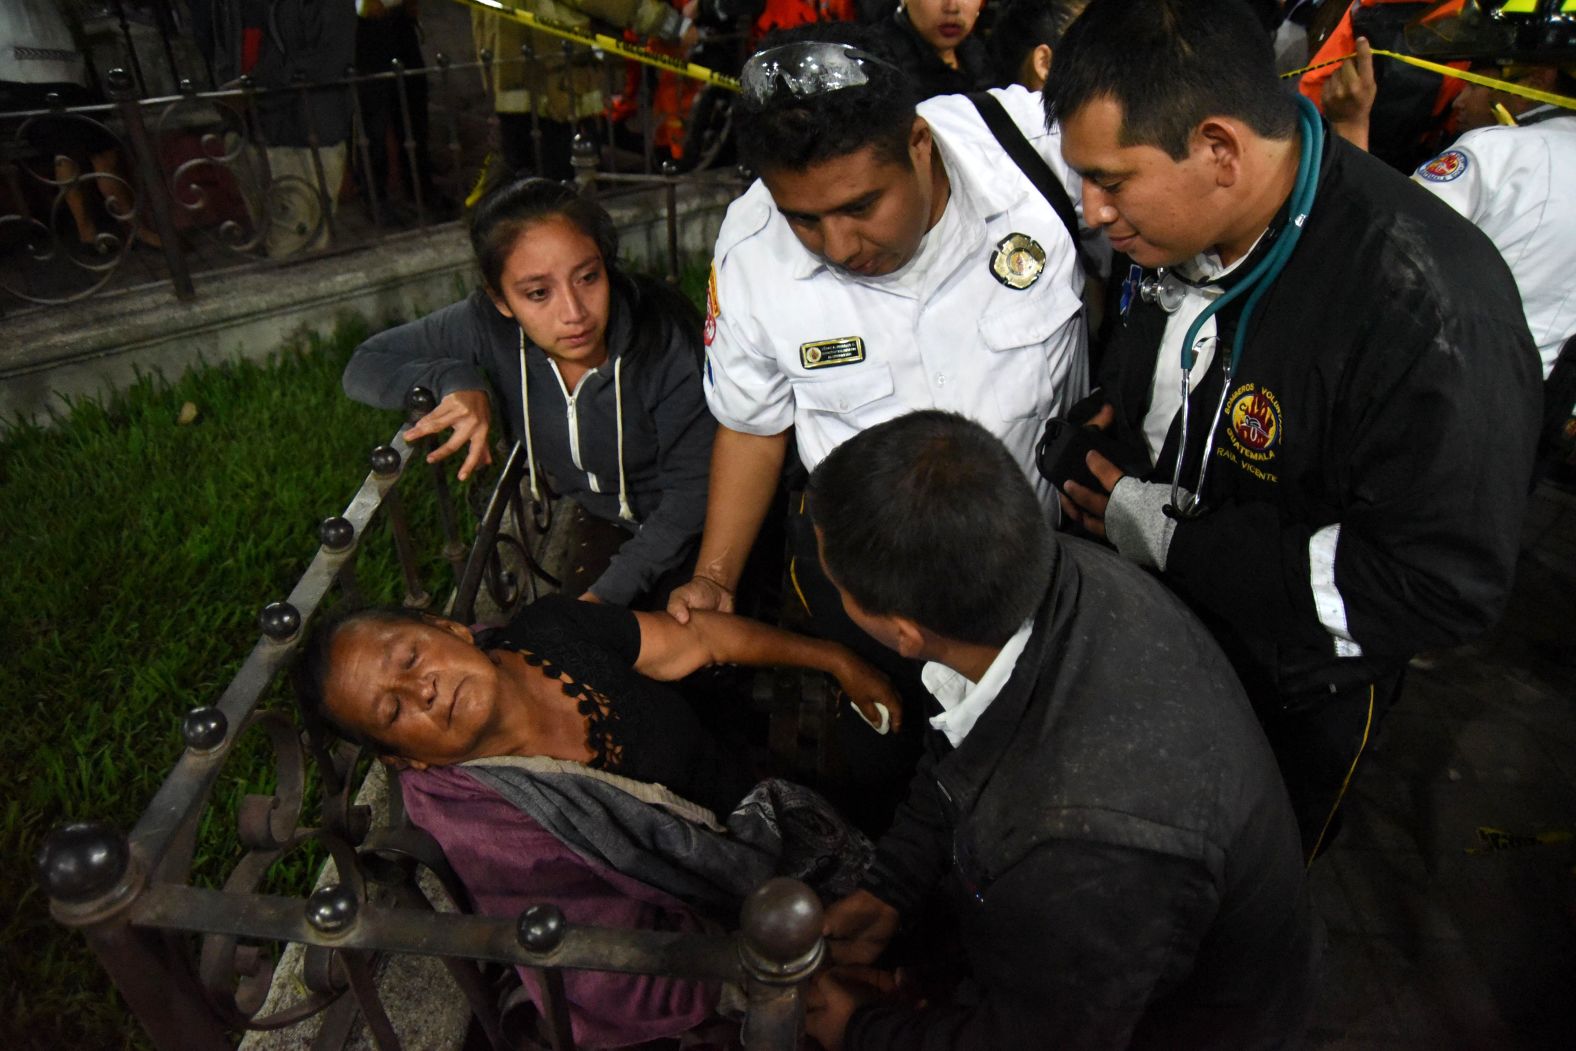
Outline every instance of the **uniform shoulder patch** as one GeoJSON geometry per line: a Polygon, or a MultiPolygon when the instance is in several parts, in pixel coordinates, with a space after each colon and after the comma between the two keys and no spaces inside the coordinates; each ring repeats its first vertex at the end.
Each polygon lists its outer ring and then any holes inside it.
{"type": "Polygon", "coordinates": [[[710,347],[715,339],[717,319],[721,316],[720,304],[717,289],[717,276],[715,262],[709,269],[706,293],[706,312],[703,330],[703,342],[706,347],[710,347]]]}
{"type": "Polygon", "coordinates": [[[1463,151],[1452,149],[1441,154],[1423,165],[1417,170],[1416,175],[1426,181],[1442,183],[1452,181],[1460,177],[1469,167],[1469,158],[1463,151]]]}

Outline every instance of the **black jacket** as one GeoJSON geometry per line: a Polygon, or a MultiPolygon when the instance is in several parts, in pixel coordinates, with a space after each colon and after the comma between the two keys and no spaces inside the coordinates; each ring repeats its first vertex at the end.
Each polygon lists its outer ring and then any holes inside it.
{"type": "Polygon", "coordinates": [[[866,886],[905,913],[942,881],[956,899],[967,962],[981,991],[977,1004],[908,1009],[869,1005],[853,1015],[844,1041],[847,1049],[968,1049],[1275,1046],[1300,1029],[1313,993],[1312,975],[1319,942],[1305,896],[1301,850],[1278,770],[1233,671],[1200,623],[1148,575],[1090,543],[1063,538],[1057,566],[1032,634],[1008,682],[955,751],[940,742],[922,764],[892,830],[882,839],[866,886]]]}
{"type": "MultiPolygon", "coordinates": [[[[1513,280],[1491,242],[1442,202],[1370,156],[1330,135],[1310,219],[1289,263],[1257,310],[1214,442],[1203,498],[1211,512],[1177,526],[1164,577],[1214,628],[1256,702],[1271,696],[1287,707],[1396,672],[1418,651],[1452,645],[1486,630],[1499,617],[1511,584],[1532,461],[1539,406],[1539,364],[1513,280]],[[1339,523],[1333,576],[1358,655],[1338,655],[1336,638],[1321,621],[1310,581],[1310,537],[1339,523]]],[[[1178,346],[1159,346],[1167,318],[1160,307],[1123,291],[1100,367],[1101,394],[1117,408],[1116,433],[1148,462],[1142,435],[1157,354],[1177,354],[1178,346]]],[[[1194,488],[1205,433],[1221,396],[1222,371],[1243,299],[1218,314],[1221,351],[1190,399],[1192,419],[1182,484],[1194,488]]],[[[1170,483],[1178,438],[1175,422],[1150,479],[1170,483]]],[[[1113,287],[1121,284],[1130,264],[1119,256],[1113,266],[1113,287]]]]}
{"type": "Polygon", "coordinates": [[[353,109],[345,85],[298,91],[286,90],[299,81],[325,84],[343,79],[355,60],[356,7],[353,0],[192,0],[190,6],[196,43],[211,65],[220,86],[229,86],[245,73],[263,92],[254,102],[262,140],[269,146],[308,147],[314,138],[324,147],[349,139],[353,109]],[[256,65],[249,70],[242,69],[245,33],[250,29],[261,34],[256,65]]]}

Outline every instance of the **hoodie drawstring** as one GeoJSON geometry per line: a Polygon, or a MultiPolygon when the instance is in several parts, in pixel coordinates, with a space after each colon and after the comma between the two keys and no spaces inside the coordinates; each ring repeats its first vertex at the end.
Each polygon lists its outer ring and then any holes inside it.
{"type": "MultiPolygon", "coordinates": [[[[619,483],[619,517],[625,521],[636,522],[628,496],[624,459],[624,438],[621,376],[622,356],[614,360],[613,374],[615,393],[616,443],[619,483]]],[[[530,426],[526,338],[522,327],[519,341],[520,385],[525,441],[531,497],[533,501],[540,503],[540,494],[530,426]]]]}
{"type": "Polygon", "coordinates": [[[623,434],[621,377],[622,355],[614,361],[615,406],[616,426],[616,442],[619,484],[619,509],[620,518],[628,522],[634,522],[635,518],[628,500],[624,461],[624,439],[623,434]]]}
{"type": "Polygon", "coordinates": [[[520,331],[519,346],[520,384],[524,430],[532,503],[540,504],[540,492],[538,486],[536,466],[532,441],[529,413],[528,378],[526,351],[526,337],[522,326],[520,331]]]}

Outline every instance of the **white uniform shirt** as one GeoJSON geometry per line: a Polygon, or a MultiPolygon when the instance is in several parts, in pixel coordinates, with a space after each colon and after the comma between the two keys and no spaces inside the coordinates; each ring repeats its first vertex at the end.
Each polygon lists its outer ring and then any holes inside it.
{"type": "Polygon", "coordinates": [[[1570,178],[1576,170],[1576,113],[1543,106],[1522,115],[1530,123],[1517,127],[1488,127],[1467,132],[1451,148],[1419,168],[1413,179],[1441,198],[1490,237],[1506,261],[1520,290],[1526,321],[1539,350],[1546,379],[1564,342],[1576,333],[1576,193],[1570,178]]]}
{"type": "MultiPolygon", "coordinates": [[[[918,111],[930,125],[950,182],[949,202],[912,261],[896,274],[869,279],[830,268],[801,245],[760,181],[730,206],[716,245],[707,326],[706,396],[717,421],[739,432],[772,436],[794,426],[800,459],[811,470],[836,446],[864,429],[914,410],[936,408],[968,415],[1003,440],[1050,509],[1055,493],[1035,469],[1034,449],[1047,418],[1064,411],[1087,391],[1088,375],[1079,272],[1070,238],[1053,209],[1001,148],[966,97],[945,95],[920,104],[918,111]],[[990,272],[997,245],[1013,234],[1027,235],[1045,250],[1044,270],[1028,288],[1012,289],[990,272]]],[[[1066,186],[1071,184],[1056,132],[1045,131],[1041,97],[1020,87],[993,92],[1066,186]]]]}

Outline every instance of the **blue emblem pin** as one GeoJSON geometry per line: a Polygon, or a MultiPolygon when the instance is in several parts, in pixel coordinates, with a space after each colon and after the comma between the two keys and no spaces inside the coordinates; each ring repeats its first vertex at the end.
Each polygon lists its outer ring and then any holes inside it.
{"type": "Polygon", "coordinates": [[[1120,313],[1124,316],[1128,313],[1133,300],[1139,291],[1142,277],[1142,268],[1135,264],[1130,264],[1129,270],[1123,284],[1119,302],[1120,313]]]}

